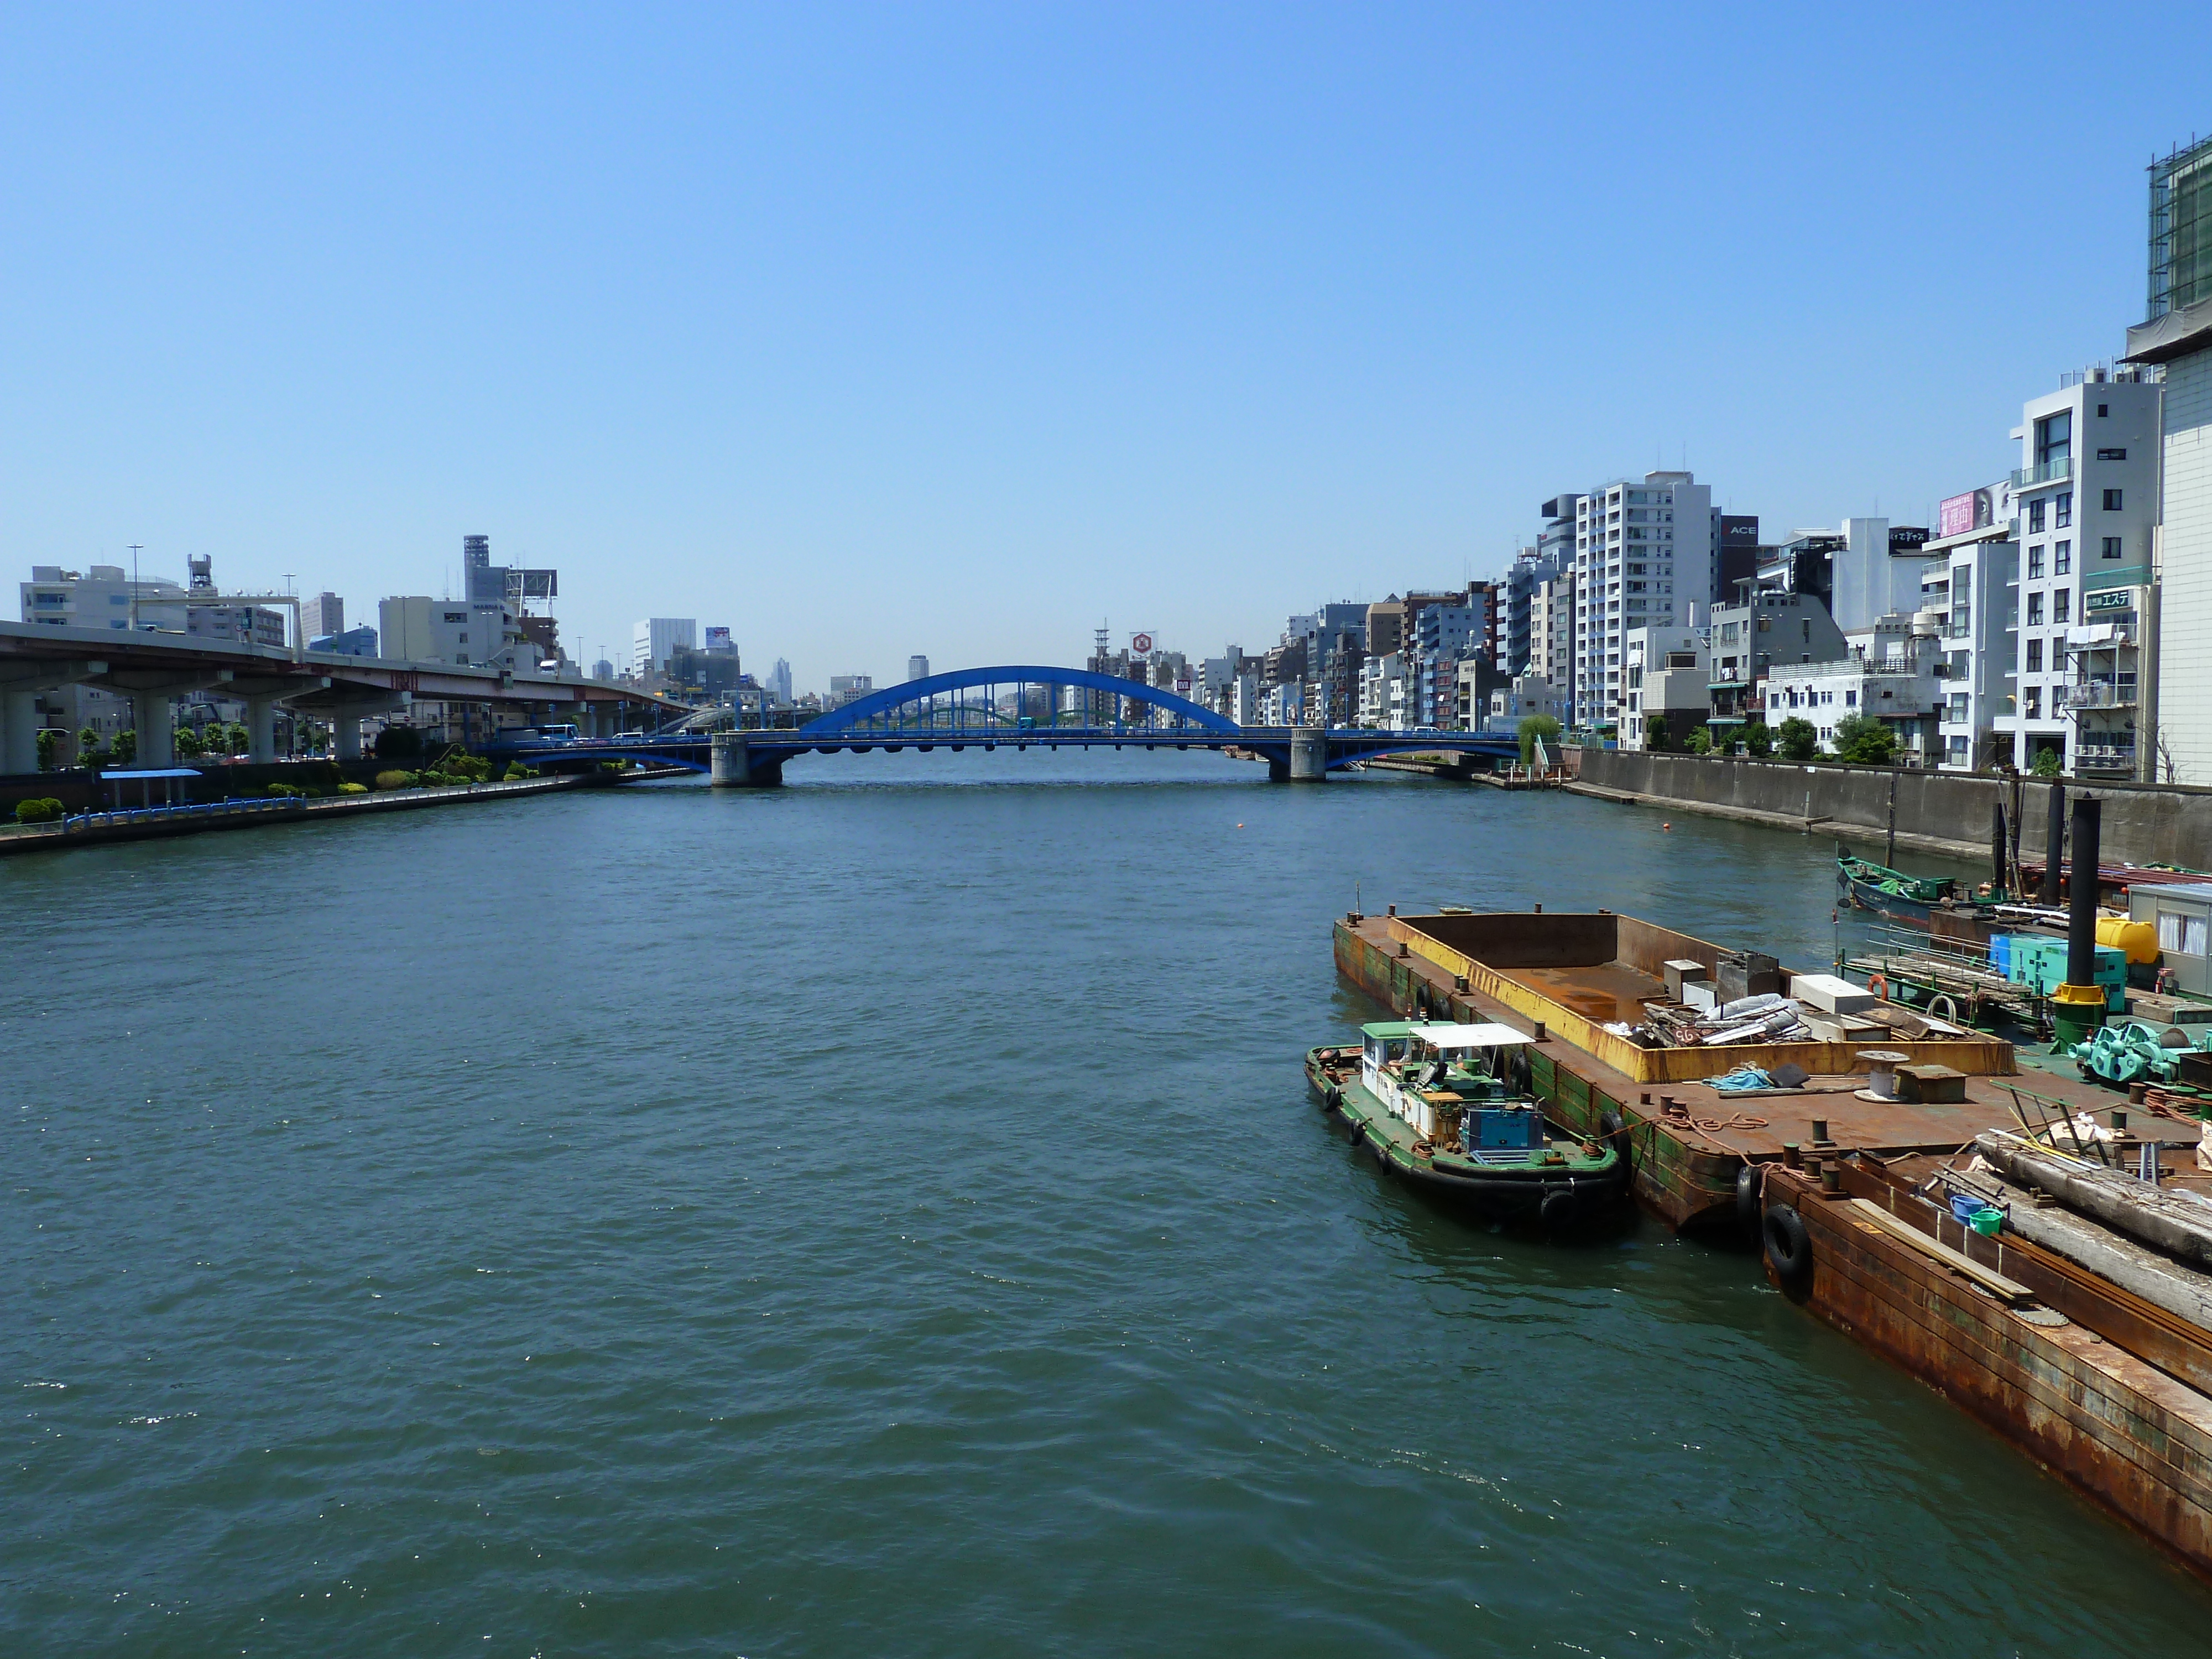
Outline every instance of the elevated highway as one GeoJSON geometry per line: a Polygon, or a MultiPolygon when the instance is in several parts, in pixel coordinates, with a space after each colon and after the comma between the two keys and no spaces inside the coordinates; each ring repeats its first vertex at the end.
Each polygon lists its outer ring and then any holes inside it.
{"type": "Polygon", "coordinates": [[[536,723],[574,723],[589,736],[610,738],[636,725],[654,723],[689,708],[630,688],[573,677],[535,678],[495,668],[308,653],[162,632],[114,630],[0,623],[0,774],[36,771],[37,695],[73,684],[95,685],[131,698],[139,765],[166,766],[174,760],[172,698],[205,691],[246,703],[251,759],[274,760],[274,712],[281,705],[331,723],[339,758],[358,758],[362,718],[400,711],[418,699],[514,707],[536,723]]]}

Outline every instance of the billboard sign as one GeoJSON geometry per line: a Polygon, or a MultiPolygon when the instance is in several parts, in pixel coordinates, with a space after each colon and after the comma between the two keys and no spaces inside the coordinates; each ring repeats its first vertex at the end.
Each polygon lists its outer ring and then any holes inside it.
{"type": "Polygon", "coordinates": [[[1139,632],[1132,636],[1131,646],[1132,653],[1142,657],[1149,654],[1153,647],[1153,637],[1148,633],[1139,632]]]}
{"type": "Polygon", "coordinates": [[[557,597],[557,571],[551,569],[526,569],[516,571],[521,580],[521,596],[526,599],[550,599],[557,597]]]}
{"type": "Polygon", "coordinates": [[[1943,499],[1939,505],[1938,536],[1947,538],[2001,526],[2013,516],[2009,483],[1999,483],[1943,499]]]}
{"type": "Polygon", "coordinates": [[[706,629],[706,650],[727,650],[732,647],[732,631],[728,627],[710,627],[706,629]]]}

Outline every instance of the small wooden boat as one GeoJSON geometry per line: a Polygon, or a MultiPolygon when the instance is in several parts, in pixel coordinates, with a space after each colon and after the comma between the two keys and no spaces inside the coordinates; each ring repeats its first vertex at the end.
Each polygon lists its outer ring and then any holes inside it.
{"type": "Polygon", "coordinates": [[[1425,1190],[1491,1218],[1536,1221],[1555,1232],[1623,1200],[1630,1175],[1628,1133],[1617,1119],[1603,1125],[1601,1139],[1585,1139],[1547,1118],[1528,1087],[1527,1036],[1504,1024],[1386,1022],[1363,1026],[1361,1045],[1316,1048],[1306,1056],[1309,1081],[1326,1108],[1346,1119],[1357,1145],[1371,1146],[1391,1170],[1425,1190]]]}
{"type": "Polygon", "coordinates": [[[1946,878],[1916,878],[1840,851],[1837,859],[1838,894],[1849,904],[1921,926],[1928,927],[1932,911],[1948,903],[1954,907],[1967,896],[1960,892],[1958,881],[1946,878]]]}

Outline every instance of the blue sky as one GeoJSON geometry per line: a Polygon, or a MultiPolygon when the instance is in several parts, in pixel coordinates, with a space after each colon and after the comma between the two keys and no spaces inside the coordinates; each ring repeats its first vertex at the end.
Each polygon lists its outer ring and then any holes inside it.
{"type": "Polygon", "coordinates": [[[2175,27],[2171,7],[812,7],[9,9],[0,29],[0,547],[12,566],[116,560],[135,541],[152,571],[210,552],[224,582],[337,589],[359,614],[386,593],[445,591],[466,532],[488,532],[501,559],[559,567],[570,647],[625,643],[635,617],[671,613],[733,627],[751,666],[788,655],[803,687],[839,672],[1079,658],[1101,618],[1198,654],[1271,641],[1286,611],[1499,569],[1553,491],[1682,460],[1771,531],[1879,510],[1907,523],[2015,463],[2004,439],[2022,400],[2116,350],[2143,308],[2145,162],[2212,125],[2212,67],[2154,49],[2175,27]]]}

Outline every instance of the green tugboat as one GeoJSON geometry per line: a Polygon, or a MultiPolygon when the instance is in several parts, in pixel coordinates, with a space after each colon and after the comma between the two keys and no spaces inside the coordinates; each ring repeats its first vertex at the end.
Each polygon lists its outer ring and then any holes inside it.
{"type": "Polygon", "coordinates": [[[1504,1024],[1386,1022],[1362,1026],[1362,1045],[1316,1048],[1307,1054],[1308,1079],[1326,1108],[1345,1117],[1357,1145],[1370,1146],[1393,1171],[1425,1190],[1492,1218],[1534,1220],[1555,1232],[1621,1200],[1628,1186],[1627,1133],[1617,1119],[1601,1121],[1605,1139],[1588,1141],[1547,1121],[1527,1086],[1527,1036],[1504,1024]]]}

